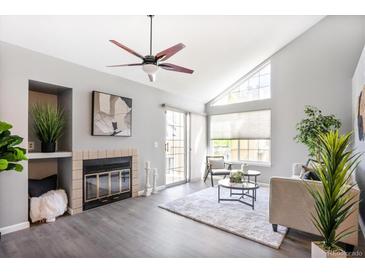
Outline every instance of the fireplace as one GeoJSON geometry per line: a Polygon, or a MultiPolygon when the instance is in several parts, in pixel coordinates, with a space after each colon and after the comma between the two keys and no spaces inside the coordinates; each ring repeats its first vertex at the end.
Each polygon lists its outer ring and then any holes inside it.
{"type": "Polygon", "coordinates": [[[126,157],[118,157],[98,159],[83,160],[83,210],[85,210],[113,202],[132,197],[132,159],[131,155],[126,157]]]}

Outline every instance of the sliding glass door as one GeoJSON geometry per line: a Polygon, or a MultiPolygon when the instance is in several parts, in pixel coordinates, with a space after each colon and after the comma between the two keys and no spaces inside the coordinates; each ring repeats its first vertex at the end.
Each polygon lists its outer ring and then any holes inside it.
{"type": "Polygon", "coordinates": [[[187,130],[186,132],[187,124],[186,113],[175,111],[170,110],[166,110],[166,140],[165,144],[166,170],[166,184],[170,184],[186,182],[187,174],[187,149],[186,151],[187,143],[187,130]]]}

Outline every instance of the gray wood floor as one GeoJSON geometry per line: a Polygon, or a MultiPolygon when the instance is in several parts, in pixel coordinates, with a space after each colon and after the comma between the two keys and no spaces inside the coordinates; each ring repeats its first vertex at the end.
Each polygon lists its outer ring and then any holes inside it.
{"type": "MultiPolygon", "coordinates": [[[[279,251],[234,235],[158,208],[159,204],[181,197],[208,186],[201,182],[196,182],[173,187],[147,198],[129,199],[87,211],[75,216],[65,216],[57,219],[55,223],[48,224],[34,225],[29,229],[4,235],[0,243],[0,257],[310,257],[310,242],[314,237],[294,230],[290,230],[279,251]]],[[[360,234],[360,244],[358,248],[363,254],[365,250],[364,238],[360,234]]]]}

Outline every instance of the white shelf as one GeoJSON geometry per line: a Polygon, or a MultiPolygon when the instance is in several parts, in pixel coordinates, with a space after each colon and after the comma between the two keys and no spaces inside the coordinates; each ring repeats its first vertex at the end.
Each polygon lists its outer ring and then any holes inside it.
{"type": "Polygon", "coordinates": [[[36,159],[46,159],[59,158],[63,158],[72,157],[72,152],[56,152],[46,153],[38,152],[34,152],[32,153],[28,153],[28,155],[27,155],[29,160],[36,159]]]}

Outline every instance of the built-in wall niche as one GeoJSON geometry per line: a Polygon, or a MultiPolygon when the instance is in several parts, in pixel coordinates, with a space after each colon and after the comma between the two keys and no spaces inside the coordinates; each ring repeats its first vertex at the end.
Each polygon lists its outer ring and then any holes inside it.
{"type": "Polygon", "coordinates": [[[70,196],[72,188],[72,88],[31,80],[29,80],[28,105],[29,105],[28,124],[28,141],[33,143],[33,149],[28,149],[28,179],[42,179],[51,175],[57,174],[58,184],[58,188],[64,189],[68,196],[68,201],[72,200],[70,196]],[[33,126],[34,122],[30,110],[34,104],[50,104],[63,109],[66,122],[62,137],[58,140],[55,153],[41,153],[41,143],[38,139],[34,131],[33,126]]]}
{"type": "Polygon", "coordinates": [[[58,188],[64,189],[68,195],[68,199],[70,200],[71,187],[72,177],[72,157],[65,157],[63,158],[53,158],[37,159],[33,159],[29,160],[28,165],[28,179],[42,179],[52,175],[57,174],[58,182],[58,188]]]}
{"type": "MultiPolygon", "coordinates": [[[[29,91],[28,98],[29,110],[31,110],[32,106],[36,104],[48,104],[53,105],[58,108],[63,108],[65,117],[66,121],[66,125],[62,137],[58,140],[56,148],[57,152],[72,152],[72,89],[68,87],[41,82],[33,80],[29,80],[29,91]]],[[[41,152],[41,143],[38,139],[33,128],[34,123],[33,118],[29,111],[28,120],[28,132],[29,152],[32,153],[41,152]]],[[[44,157],[51,157],[49,155],[44,157]]]]}

